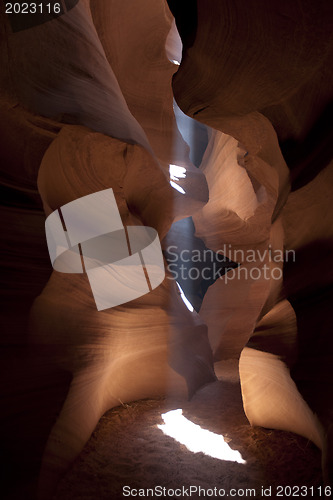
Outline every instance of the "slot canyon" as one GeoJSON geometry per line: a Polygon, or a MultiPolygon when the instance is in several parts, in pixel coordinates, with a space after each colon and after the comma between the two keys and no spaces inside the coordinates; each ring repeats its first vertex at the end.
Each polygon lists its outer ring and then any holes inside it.
{"type": "Polygon", "coordinates": [[[333,479],[333,170],[332,166],[333,4],[328,0],[181,0],[53,0],[49,2],[1,2],[0,71],[1,263],[1,411],[0,442],[1,474],[0,497],[9,500],[115,500],[133,496],[201,498],[214,497],[330,498],[333,479]]]}

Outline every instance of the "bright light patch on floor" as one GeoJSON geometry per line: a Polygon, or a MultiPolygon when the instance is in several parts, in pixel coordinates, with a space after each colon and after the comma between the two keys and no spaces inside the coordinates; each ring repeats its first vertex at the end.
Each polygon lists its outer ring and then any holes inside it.
{"type": "Polygon", "coordinates": [[[158,428],[165,434],[173,438],[185,446],[191,451],[195,453],[202,452],[206,455],[222,460],[237,462],[244,465],[246,462],[238,451],[231,449],[222,436],[201,428],[200,426],[193,423],[183,416],[181,409],[173,410],[161,415],[164,422],[163,426],[158,424],[158,428]]]}
{"type": "Polygon", "coordinates": [[[185,190],[174,182],[172,181],[170,181],[170,184],[171,186],[182,194],[185,194],[185,190]]]}
{"type": "Polygon", "coordinates": [[[183,291],[178,282],[176,282],[180,292],[181,297],[187,308],[192,312],[194,311],[194,309],[192,305],[186,297],[183,291]]]}

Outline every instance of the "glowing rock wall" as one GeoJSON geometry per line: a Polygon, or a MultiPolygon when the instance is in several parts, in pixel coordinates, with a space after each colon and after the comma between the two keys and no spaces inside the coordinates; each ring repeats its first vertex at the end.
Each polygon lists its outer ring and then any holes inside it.
{"type": "Polygon", "coordinates": [[[288,415],[257,415],[258,406],[251,411],[251,398],[263,395],[249,367],[250,348],[271,353],[261,359],[259,378],[272,370],[289,389],[294,386],[287,367],[273,355],[286,361],[300,390],[321,421],[321,428],[297,392],[300,411],[294,421],[302,422],[303,413],[315,430],[293,424],[291,430],[301,432],[324,448],[324,475],[331,475],[332,407],[332,343],[330,333],[332,211],[331,204],[332,175],[330,130],[325,121],[331,97],[332,46],[329,42],[331,10],[328,2],[303,1],[301,7],[285,2],[256,3],[251,8],[240,1],[221,1],[183,3],[168,1],[184,45],[180,67],[169,60],[179,58],[179,41],[167,3],[162,0],[136,2],[66,1],[67,11],[58,17],[33,25],[31,16],[18,28],[0,11],[4,29],[1,41],[1,172],[3,187],[4,278],[2,300],[6,327],[1,342],[7,349],[2,368],[9,382],[4,386],[7,422],[15,406],[31,417],[31,426],[37,427],[36,414],[45,422],[34,440],[37,456],[45,446],[40,487],[40,498],[48,498],[58,479],[82,449],[104,411],[124,401],[173,393],[186,396],[215,379],[213,361],[239,357],[245,409],[251,423],[287,428],[288,415]],[[78,198],[106,188],[113,188],[123,224],[155,227],[166,249],[171,223],[192,216],[197,236],[214,252],[222,251],[240,265],[208,287],[199,314],[188,312],[170,275],[155,291],[130,303],[100,313],[96,310],[86,276],[52,273],[46,250],[44,230],[45,215],[78,198]],[[177,127],[173,106],[173,93],[181,110],[210,127],[208,145],[199,170],[189,160],[189,149],[177,127]],[[186,175],[174,190],[169,183],[169,164],[185,168],[186,175]],[[270,258],[287,250],[297,252],[289,262],[270,258]],[[23,399],[21,389],[32,397],[23,399]],[[43,409],[35,402],[42,397],[43,409]]]}

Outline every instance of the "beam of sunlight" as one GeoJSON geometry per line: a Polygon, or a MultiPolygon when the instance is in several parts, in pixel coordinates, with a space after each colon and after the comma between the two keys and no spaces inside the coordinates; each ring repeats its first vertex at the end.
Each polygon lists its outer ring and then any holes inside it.
{"type": "Polygon", "coordinates": [[[192,305],[188,299],[186,297],[183,291],[178,282],[176,282],[177,285],[179,289],[181,297],[187,308],[192,312],[194,311],[194,309],[192,305]]]}
{"type": "Polygon", "coordinates": [[[180,178],[186,178],[186,168],[177,165],[171,164],[170,163],[169,168],[170,179],[174,181],[179,181],[180,178]]]}
{"type": "Polygon", "coordinates": [[[185,190],[175,182],[173,181],[179,181],[179,178],[180,179],[186,178],[186,168],[177,165],[171,164],[169,166],[170,184],[171,186],[182,194],[185,194],[185,190]]]}
{"type": "Polygon", "coordinates": [[[238,451],[233,449],[228,445],[223,436],[204,429],[190,421],[182,415],[182,409],[173,410],[161,415],[164,422],[163,426],[158,424],[158,428],[165,434],[173,438],[180,443],[184,445],[191,451],[195,453],[202,452],[206,455],[222,460],[237,462],[244,465],[246,462],[238,451]]]}
{"type": "Polygon", "coordinates": [[[170,181],[170,184],[171,186],[182,194],[185,194],[185,190],[174,182],[172,181],[170,181]]]}

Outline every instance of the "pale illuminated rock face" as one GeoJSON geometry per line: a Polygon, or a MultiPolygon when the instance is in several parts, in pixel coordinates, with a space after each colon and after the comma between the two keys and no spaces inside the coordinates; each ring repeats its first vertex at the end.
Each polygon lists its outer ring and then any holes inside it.
{"type": "MultiPolygon", "coordinates": [[[[6,201],[2,219],[9,222],[6,262],[11,269],[5,286],[13,292],[4,296],[11,333],[7,329],[3,341],[31,347],[35,354],[14,368],[25,374],[34,362],[36,379],[46,372],[56,386],[61,372],[70,375],[43,431],[47,438],[40,480],[40,498],[48,498],[58,479],[80,452],[105,410],[127,401],[166,394],[191,395],[204,384],[214,380],[213,362],[238,357],[245,412],[251,424],[300,432],[324,449],[324,477],[331,475],[332,406],[331,343],[328,334],[330,268],[328,240],[332,239],[331,195],[333,170],[328,164],[328,140],[320,116],[328,102],[331,77],[328,63],[330,55],[325,18],[329,14],[326,1],[316,18],[311,1],[303,3],[308,12],[302,27],[296,22],[301,13],[288,2],[258,9],[258,18],[240,2],[213,2],[210,10],[199,0],[197,13],[170,2],[184,44],[180,67],[168,59],[179,61],[179,41],[170,9],[163,0],[144,0],[139,6],[117,0],[80,1],[63,16],[13,33],[8,19],[3,18],[6,34],[0,55],[5,69],[1,77],[1,148],[6,201]],[[112,187],[123,224],[155,227],[166,246],[171,222],[192,216],[196,233],[208,249],[222,253],[240,265],[210,285],[198,313],[188,311],[170,274],[157,289],[131,303],[97,312],[86,276],[52,272],[45,247],[44,218],[61,206],[83,196],[112,187]],[[181,110],[210,127],[208,144],[199,170],[190,163],[189,150],[178,129],[173,108],[172,75],[174,93],[181,110]],[[175,181],[178,191],[169,185],[169,164],[185,169],[186,175],[175,181]],[[289,367],[303,395],[320,420],[320,425],[299,393],[289,373],[289,367]],[[302,145],[309,139],[309,161],[302,156],[302,145]],[[288,263],[281,258],[285,250],[293,252],[288,263]],[[319,341],[313,334],[319,324],[319,341]],[[313,168],[317,157],[319,173],[313,168]]],[[[31,377],[27,391],[39,384],[31,377]]]]}
{"type": "Polygon", "coordinates": [[[226,253],[228,257],[240,263],[240,267],[214,283],[207,292],[200,313],[209,327],[209,334],[216,360],[238,356],[251,335],[267,301],[271,301],[279,292],[282,273],[276,267],[281,268],[282,264],[272,261],[269,252],[283,249],[283,230],[278,220],[272,225],[272,217],[279,195],[279,168],[286,175],[286,168],[278,148],[274,132],[267,120],[258,115],[253,121],[253,131],[256,125],[263,130],[260,136],[261,144],[252,144],[245,135],[239,137],[240,143],[228,135],[217,132],[213,135],[202,165],[209,185],[210,199],[203,209],[193,216],[197,235],[201,237],[209,248],[226,253]],[[262,153],[258,155],[258,150],[271,152],[271,157],[262,153]],[[270,162],[275,150],[275,163],[270,162]],[[271,277],[271,272],[277,279],[271,277]]]}
{"type": "MultiPolygon", "coordinates": [[[[232,253],[241,248],[264,249],[271,244],[273,250],[295,250],[295,256],[284,264],[284,282],[265,283],[261,279],[235,282],[217,281],[207,292],[200,312],[208,325],[210,338],[216,359],[222,359],[228,351],[238,356],[250,336],[250,347],[276,354],[293,365],[292,375],[306,400],[317,414],[324,428],[321,437],[310,428],[317,425],[294,407],[289,412],[310,425],[303,433],[312,439],[315,433],[323,449],[323,462],[326,481],[332,481],[332,370],[327,369],[333,358],[332,342],[329,327],[332,275],[332,223],[332,208],[328,208],[329,199],[328,190],[332,188],[331,133],[328,126],[332,96],[332,44],[328,43],[332,10],[324,1],[319,5],[307,0],[296,6],[286,2],[270,2],[263,5],[213,1],[208,10],[203,0],[187,6],[168,0],[184,44],[181,66],[173,79],[174,93],[179,107],[191,116],[239,141],[238,152],[219,149],[219,144],[229,142],[215,134],[201,166],[206,175],[210,191],[210,199],[206,206],[194,216],[197,233],[216,248],[227,241],[231,243],[232,253]],[[245,176],[241,177],[237,163],[244,166],[254,191],[245,176]],[[244,195],[239,207],[234,203],[240,192],[244,195]],[[249,153],[241,162],[236,158],[244,156],[244,149],[249,153]],[[290,308],[294,309],[296,318],[292,321],[290,308]],[[233,162],[235,175],[230,174],[233,162]]],[[[261,371],[250,361],[257,357],[246,349],[241,356],[240,372],[245,408],[249,420],[255,424],[288,428],[288,415],[279,414],[276,400],[270,400],[274,408],[272,416],[261,412],[254,402],[276,391],[273,384],[285,383],[286,400],[280,402],[288,407],[288,395],[297,389],[277,359],[257,355],[261,371]]],[[[251,267],[255,264],[247,262],[243,267],[251,267]]]]}
{"type": "MultiPolygon", "coordinates": [[[[115,38],[125,51],[119,55],[117,45],[112,38],[104,37],[107,56],[118,72],[116,79],[96,31],[87,2],[80,2],[60,18],[32,28],[8,34],[8,44],[13,56],[7,64],[19,103],[44,118],[39,119],[22,110],[13,116],[8,113],[16,98],[9,95],[11,87],[4,84],[8,99],[3,105],[5,112],[11,116],[13,141],[18,144],[22,135],[33,144],[31,155],[19,144],[28,160],[18,159],[9,173],[16,189],[22,189],[22,178],[36,188],[36,181],[46,217],[65,204],[98,191],[112,188],[123,225],[143,225],[155,228],[162,240],[174,219],[192,215],[208,200],[208,190],[204,175],[191,164],[188,157],[189,149],[178,131],[174,117],[171,78],[174,66],[166,57],[164,45],[173,18],[163,2],[149,2],[140,8],[141,23],[124,27],[126,41],[115,38]],[[181,184],[186,196],[171,187],[169,181],[169,164],[175,164],[187,170],[181,184]],[[139,39],[144,41],[158,19],[161,29],[137,52],[139,39]],[[125,70],[132,66],[130,81],[134,94],[127,88],[125,70]],[[121,67],[111,59],[116,56],[126,65],[121,67]],[[152,15],[152,25],[143,23],[152,15]],[[124,87],[124,95],[117,81],[124,87]]],[[[38,371],[45,376],[45,366],[57,373],[69,372],[71,379],[67,394],[58,409],[53,410],[54,425],[49,428],[40,474],[39,497],[49,498],[58,480],[83,448],[100,418],[108,408],[134,400],[166,394],[184,396],[191,395],[202,385],[215,380],[212,352],[208,340],[206,326],[197,314],[188,311],[181,298],[175,282],[167,275],[163,283],[150,293],[127,304],[99,312],[94,302],[87,276],[53,272],[49,280],[45,276],[42,293],[34,301],[30,313],[29,346],[43,356],[31,359],[38,371]]],[[[111,5],[111,19],[118,12],[117,25],[130,18],[128,11],[118,11],[119,2],[111,5]]],[[[21,234],[21,245],[25,242],[32,255],[34,250],[28,234],[21,234]]],[[[108,12],[101,4],[97,13],[106,21],[108,12]]],[[[28,220],[28,214],[22,213],[23,220],[28,220]]],[[[97,28],[104,29],[96,19],[97,28]]],[[[18,234],[12,245],[17,246],[18,234]]],[[[32,293],[27,302],[32,304],[32,293]]]]}

